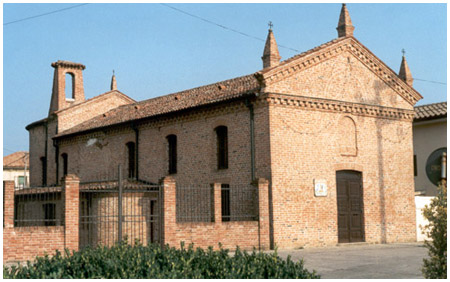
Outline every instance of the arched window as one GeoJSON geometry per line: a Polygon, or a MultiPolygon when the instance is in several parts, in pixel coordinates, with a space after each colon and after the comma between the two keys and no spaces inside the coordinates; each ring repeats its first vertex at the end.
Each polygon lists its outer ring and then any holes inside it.
{"type": "Polygon", "coordinates": [[[173,174],[177,172],[177,139],[176,135],[170,135],[166,137],[168,142],[168,155],[169,167],[169,171],[168,169],[169,174],[173,174]]]}
{"type": "Polygon", "coordinates": [[[64,152],[61,156],[63,160],[63,176],[66,176],[68,173],[68,155],[65,153],[64,152]]]}
{"type": "Polygon", "coordinates": [[[127,146],[128,154],[128,178],[135,178],[136,174],[136,167],[135,148],[135,143],[133,142],[129,142],[125,145],[127,146]]]}
{"type": "Polygon", "coordinates": [[[67,72],[65,75],[65,93],[66,99],[74,99],[75,87],[74,74],[72,73],[67,72]]]}
{"type": "Polygon", "coordinates": [[[220,169],[227,169],[228,167],[228,142],[227,127],[225,126],[220,126],[215,129],[217,138],[217,168],[220,169]]]}
{"type": "Polygon", "coordinates": [[[42,157],[40,158],[41,164],[42,181],[41,183],[43,187],[47,185],[47,166],[46,157],[42,157]]]}

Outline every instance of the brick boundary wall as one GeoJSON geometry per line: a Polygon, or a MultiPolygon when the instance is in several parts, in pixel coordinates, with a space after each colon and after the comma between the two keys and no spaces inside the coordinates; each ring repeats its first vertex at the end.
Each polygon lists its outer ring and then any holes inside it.
{"type": "Polygon", "coordinates": [[[179,247],[182,241],[185,245],[194,244],[194,247],[206,248],[210,246],[217,250],[220,242],[224,248],[231,249],[235,249],[237,245],[242,249],[249,250],[255,248],[263,250],[267,250],[270,246],[269,229],[269,222],[268,181],[264,179],[259,179],[254,183],[258,186],[259,210],[259,221],[236,221],[222,222],[221,207],[221,183],[214,183],[214,222],[203,222],[181,223],[176,223],[176,181],[170,176],[162,179],[161,181],[163,188],[163,212],[164,216],[163,223],[163,243],[173,247],[179,247]]]}
{"type": "Polygon", "coordinates": [[[4,181],[4,216],[3,239],[3,262],[18,262],[30,260],[34,260],[36,256],[42,256],[45,254],[53,255],[57,249],[63,252],[65,248],[72,250],[78,250],[78,236],[79,232],[78,228],[79,200],[79,180],[77,176],[73,175],[67,175],[63,181],[63,193],[65,217],[65,222],[64,226],[41,226],[19,227],[14,227],[14,181],[4,181]]]}

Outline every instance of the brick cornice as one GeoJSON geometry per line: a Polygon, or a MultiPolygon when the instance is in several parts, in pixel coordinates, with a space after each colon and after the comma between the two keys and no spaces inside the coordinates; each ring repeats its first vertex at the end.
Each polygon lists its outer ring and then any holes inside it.
{"type": "Polygon", "coordinates": [[[346,51],[352,54],[356,58],[410,104],[415,105],[417,101],[423,98],[418,92],[399,78],[397,74],[378,58],[368,49],[354,37],[347,37],[343,40],[337,40],[333,42],[327,43],[312,52],[307,52],[303,55],[289,59],[277,67],[273,68],[266,72],[261,72],[260,75],[264,85],[269,85],[275,83],[295,74],[334,57],[346,51]]]}
{"type": "Polygon", "coordinates": [[[301,108],[307,110],[314,110],[330,112],[334,112],[349,113],[355,115],[365,116],[379,118],[412,121],[414,116],[414,111],[402,109],[373,105],[349,102],[327,99],[316,98],[277,93],[266,93],[260,98],[265,100],[268,104],[278,106],[284,106],[301,108]]]}

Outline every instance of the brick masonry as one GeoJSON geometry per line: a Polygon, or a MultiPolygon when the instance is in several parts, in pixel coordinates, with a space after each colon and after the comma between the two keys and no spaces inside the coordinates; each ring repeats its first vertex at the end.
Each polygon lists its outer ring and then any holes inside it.
{"type": "Polygon", "coordinates": [[[221,245],[225,248],[234,249],[238,246],[249,250],[255,248],[264,250],[270,248],[269,230],[268,181],[264,179],[258,179],[257,184],[259,196],[259,220],[253,221],[236,221],[222,222],[221,205],[221,183],[214,183],[214,222],[196,222],[182,223],[176,222],[176,183],[172,177],[166,177],[162,180],[163,190],[163,207],[164,211],[163,230],[164,243],[177,247],[183,242],[187,245],[192,244],[196,247],[206,248],[212,245],[216,250],[221,245]]]}
{"type": "MultiPolygon", "coordinates": [[[[274,68],[267,68],[255,74],[260,84],[257,97],[251,100],[235,100],[170,114],[157,118],[150,118],[79,133],[57,139],[59,154],[57,158],[52,138],[59,132],[57,128],[68,128],[76,126],[73,122],[98,113],[100,107],[76,105],[61,111],[73,111],[69,119],[49,117],[47,121],[47,139],[44,125],[36,125],[30,128],[30,160],[32,185],[38,185],[41,171],[39,159],[44,153],[46,139],[48,151],[48,184],[56,184],[62,170],[61,153],[69,155],[68,171],[79,176],[82,181],[95,181],[102,175],[111,175],[121,163],[126,170],[127,162],[127,142],[137,143],[139,179],[155,183],[168,175],[168,146],[166,137],[174,133],[177,137],[177,172],[166,179],[167,185],[205,185],[211,183],[224,183],[232,185],[248,185],[252,183],[249,101],[254,105],[255,178],[268,179],[268,222],[261,219],[259,227],[269,225],[270,247],[293,248],[312,246],[334,245],[338,242],[337,221],[336,172],[340,170],[353,170],[361,172],[363,181],[364,230],[366,242],[407,242],[415,240],[415,234],[412,129],[413,105],[421,96],[402,80],[353,37],[343,37],[287,60],[274,68]],[[214,128],[225,125],[228,129],[229,169],[217,169],[216,138],[214,128]],[[315,179],[326,180],[328,192],[326,197],[315,197],[313,187],[315,179]]],[[[164,220],[166,241],[176,245],[183,240],[215,245],[221,240],[229,246],[236,244],[247,245],[256,238],[254,223],[222,223],[220,236],[235,230],[245,230],[249,242],[241,237],[217,237],[214,224],[175,224],[174,191],[164,195],[168,203],[164,220]]],[[[105,105],[113,107],[119,103],[131,103],[125,100],[105,105]]],[[[140,112],[137,103],[133,111],[140,112]]]]}
{"type": "Polygon", "coordinates": [[[33,260],[37,256],[42,256],[45,254],[53,255],[57,249],[62,252],[66,247],[70,250],[78,250],[78,196],[79,192],[78,187],[79,179],[73,175],[67,175],[65,183],[65,194],[64,198],[65,218],[65,222],[64,226],[40,226],[14,227],[14,181],[4,181],[4,216],[3,239],[3,262],[7,262],[33,260]]]}

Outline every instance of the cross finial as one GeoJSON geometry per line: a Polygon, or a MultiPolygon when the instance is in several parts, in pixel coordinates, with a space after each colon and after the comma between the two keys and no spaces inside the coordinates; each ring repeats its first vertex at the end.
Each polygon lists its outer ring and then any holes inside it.
{"type": "Polygon", "coordinates": [[[269,21],[268,26],[269,26],[269,30],[272,30],[273,25],[271,21],[269,21]]]}
{"type": "Polygon", "coordinates": [[[402,49],[402,53],[404,57],[406,52],[405,50],[406,49],[402,49]]]}
{"type": "Polygon", "coordinates": [[[113,75],[115,75],[115,71],[113,69],[113,75]]]}

